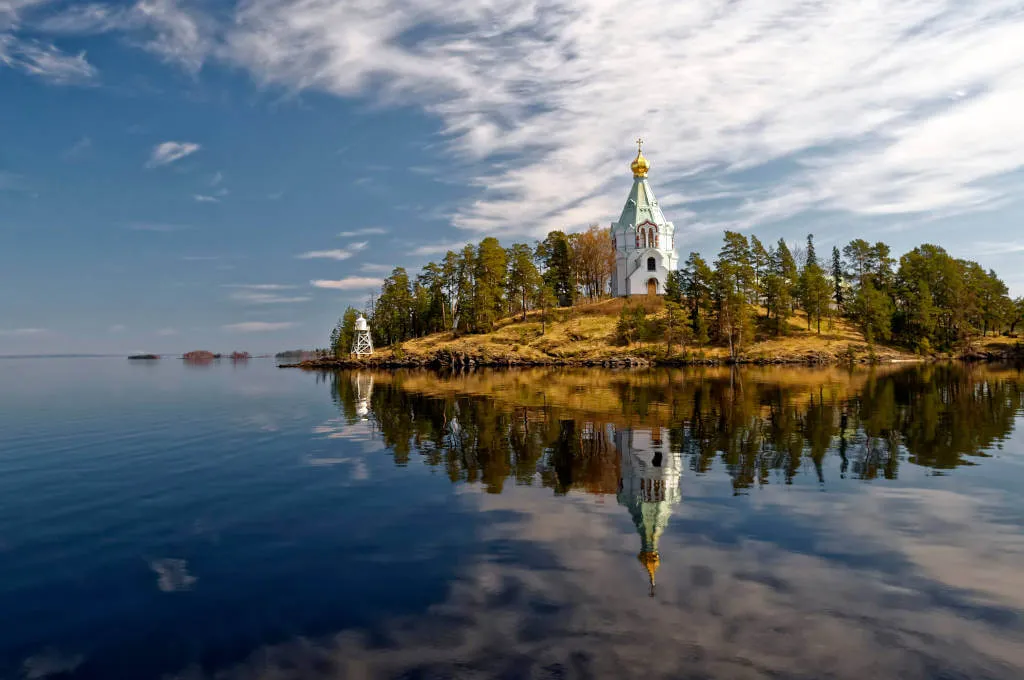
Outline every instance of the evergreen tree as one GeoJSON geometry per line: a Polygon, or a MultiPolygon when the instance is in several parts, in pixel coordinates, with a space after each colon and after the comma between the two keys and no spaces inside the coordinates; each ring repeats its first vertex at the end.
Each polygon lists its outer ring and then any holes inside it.
{"type": "Polygon", "coordinates": [[[538,259],[543,262],[544,276],[545,283],[551,287],[558,299],[560,306],[570,306],[574,303],[576,295],[576,281],[572,264],[572,252],[568,238],[562,231],[552,231],[538,245],[536,254],[538,259]]]}
{"type": "Polygon", "coordinates": [[[533,250],[526,244],[514,244],[507,252],[507,257],[509,264],[507,284],[507,295],[510,305],[510,312],[514,312],[513,307],[517,305],[521,309],[522,318],[525,322],[527,311],[533,303],[541,278],[533,260],[533,250]]]}
{"type": "Polygon", "coordinates": [[[795,262],[784,240],[780,239],[776,247],[770,251],[768,271],[764,281],[765,301],[768,319],[774,318],[773,329],[776,336],[787,333],[792,307],[792,292],[793,284],[791,278],[795,269],[795,262]]]}
{"type": "Polygon", "coordinates": [[[476,248],[471,244],[467,244],[463,249],[456,264],[457,293],[456,291],[458,315],[454,326],[461,332],[473,332],[477,327],[476,323],[477,313],[475,276],[477,269],[476,259],[477,261],[476,248]]]}
{"type": "Polygon", "coordinates": [[[384,281],[380,295],[377,299],[372,320],[373,333],[377,344],[383,346],[399,343],[412,336],[412,321],[414,313],[413,294],[408,275],[404,268],[396,267],[384,281]]]}
{"type": "Polygon", "coordinates": [[[717,335],[729,346],[730,358],[735,359],[742,347],[752,339],[753,331],[750,305],[750,291],[752,286],[753,270],[748,241],[741,233],[726,231],[723,244],[715,264],[715,295],[717,315],[717,335]]]}
{"type": "Polygon", "coordinates": [[[665,288],[665,300],[676,303],[682,303],[683,295],[684,278],[683,273],[677,270],[673,270],[668,273],[665,288]]]}
{"type": "Polygon", "coordinates": [[[712,313],[714,273],[711,268],[698,252],[691,252],[682,271],[682,284],[684,301],[689,311],[694,342],[700,344],[705,344],[709,341],[708,322],[712,313]]]}
{"type": "Polygon", "coordinates": [[[844,301],[843,288],[844,276],[840,252],[837,246],[833,246],[832,253],[831,274],[834,291],[833,296],[837,310],[841,310],[844,301]]]}
{"type": "Polygon", "coordinates": [[[877,341],[888,341],[891,335],[892,306],[889,297],[877,288],[871,281],[857,289],[853,302],[852,316],[859,326],[861,331],[870,344],[877,341]]]}
{"type": "Polygon", "coordinates": [[[750,239],[750,243],[754,277],[753,281],[755,300],[755,304],[764,304],[766,279],[771,263],[771,256],[757,237],[752,235],[750,239]]]}
{"type": "Polygon", "coordinates": [[[444,298],[446,304],[447,314],[444,325],[445,330],[454,329],[456,319],[458,315],[459,291],[459,254],[448,250],[441,264],[441,278],[443,282],[444,298]]]}
{"type": "Polygon", "coordinates": [[[475,299],[476,315],[474,327],[475,332],[487,332],[493,329],[495,322],[501,317],[504,306],[504,292],[506,288],[507,260],[506,252],[495,237],[487,237],[480,242],[477,254],[475,276],[475,299]]]}
{"type": "Polygon", "coordinates": [[[816,320],[818,333],[820,333],[822,315],[828,313],[831,289],[823,271],[818,263],[812,235],[807,236],[806,261],[800,276],[798,288],[800,302],[807,316],[807,328],[811,328],[812,320],[816,320]]]}

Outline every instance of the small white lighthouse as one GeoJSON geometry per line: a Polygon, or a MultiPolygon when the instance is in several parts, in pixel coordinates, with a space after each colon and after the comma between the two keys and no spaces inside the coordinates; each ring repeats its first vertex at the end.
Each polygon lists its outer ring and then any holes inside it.
{"type": "Polygon", "coordinates": [[[367,355],[371,355],[373,352],[372,340],[366,319],[360,315],[355,322],[355,334],[351,353],[358,356],[367,355]]]}

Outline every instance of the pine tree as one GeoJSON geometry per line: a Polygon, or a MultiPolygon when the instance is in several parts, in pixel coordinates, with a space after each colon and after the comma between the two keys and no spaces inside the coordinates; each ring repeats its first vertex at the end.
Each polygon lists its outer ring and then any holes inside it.
{"type": "Polygon", "coordinates": [[[765,301],[768,319],[774,318],[774,332],[776,336],[785,334],[788,329],[788,320],[791,314],[792,302],[792,285],[787,277],[789,267],[794,266],[792,257],[784,241],[780,239],[779,244],[769,252],[769,264],[764,283],[765,301]]]}
{"type": "Polygon", "coordinates": [[[678,271],[670,271],[667,276],[665,288],[665,300],[676,303],[681,303],[683,298],[683,292],[684,278],[682,272],[678,271]]]}
{"type": "Polygon", "coordinates": [[[506,253],[495,237],[487,237],[480,242],[476,259],[475,286],[476,317],[474,327],[475,332],[488,332],[493,329],[495,322],[501,317],[504,306],[504,292],[506,288],[507,260],[506,253]]]}
{"type": "Polygon", "coordinates": [[[771,256],[757,237],[752,235],[750,239],[751,252],[754,275],[753,287],[754,285],[755,304],[764,304],[766,279],[771,262],[771,256]]]}
{"type": "Polygon", "coordinates": [[[817,321],[817,332],[820,333],[822,316],[828,312],[830,293],[830,287],[823,271],[818,263],[812,235],[808,235],[806,249],[806,259],[804,267],[800,275],[798,290],[801,305],[807,315],[807,328],[811,329],[812,319],[817,321]]]}
{"type": "Polygon", "coordinates": [[[840,252],[837,246],[833,246],[832,253],[831,275],[834,289],[833,298],[835,302],[837,310],[841,310],[844,301],[843,292],[843,286],[844,276],[840,252]]]}
{"type": "Polygon", "coordinates": [[[705,344],[709,342],[708,331],[708,320],[712,312],[712,300],[714,272],[698,252],[691,252],[682,271],[683,300],[688,308],[693,332],[693,341],[698,344],[705,344]]]}
{"type": "Polygon", "coordinates": [[[473,332],[476,328],[476,321],[477,313],[475,275],[476,269],[476,248],[471,244],[466,244],[457,260],[456,268],[457,290],[456,294],[458,314],[455,324],[457,329],[462,332],[473,332]]]}
{"type": "Polygon", "coordinates": [[[749,304],[753,274],[749,246],[745,237],[737,232],[726,231],[723,244],[715,264],[715,295],[717,307],[717,330],[719,337],[729,346],[730,358],[735,359],[740,349],[752,339],[753,330],[749,304]]]}
{"type": "Polygon", "coordinates": [[[551,287],[558,299],[560,306],[570,306],[574,303],[576,295],[576,281],[572,264],[572,253],[568,237],[562,231],[551,231],[543,241],[538,244],[536,255],[543,263],[545,283],[551,287]]]}
{"type": "Polygon", "coordinates": [[[510,313],[515,304],[519,305],[523,320],[526,320],[527,311],[533,302],[541,277],[534,264],[532,249],[526,244],[514,244],[507,252],[507,257],[509,264],[507,284],[507,295],[510,305],[510,313]]]}

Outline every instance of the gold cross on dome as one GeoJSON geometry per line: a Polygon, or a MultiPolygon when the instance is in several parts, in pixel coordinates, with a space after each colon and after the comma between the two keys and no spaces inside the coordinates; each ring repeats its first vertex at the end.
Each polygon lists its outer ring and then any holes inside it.
{"type": "Polygon", "coordinates": [[[638,153],[642,153],[642,145],[644,142],[643,138],[638,137],[636,141],[638,145],[638,153]]]}

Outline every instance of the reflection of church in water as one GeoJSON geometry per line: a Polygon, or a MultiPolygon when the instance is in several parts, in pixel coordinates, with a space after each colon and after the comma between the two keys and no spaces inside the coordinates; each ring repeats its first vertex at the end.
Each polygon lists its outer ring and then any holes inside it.
{"type": "Polygon", "coordinates": [[[666,429],[657,427],[650,429],[617,429],[614,434],[616,445],[620,453],[620,478],[617,499],[618,503],[628,508],[641,539],[641,549],[637,557],[650,575],[650,595],[654,596],[655,574],[660,564],[658,542],[670,518],[673,505],[680,503],[681,495],[679,484],[682,471],[681,453],[669,451],[666,429]]]}

